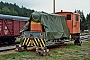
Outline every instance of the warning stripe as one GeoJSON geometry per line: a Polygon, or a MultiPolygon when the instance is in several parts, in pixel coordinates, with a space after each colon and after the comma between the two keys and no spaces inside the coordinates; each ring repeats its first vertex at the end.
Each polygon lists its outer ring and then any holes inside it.
{"type": "Polygon", "coordinates": [[[29,42],[27,46],[30,46],[30,42],[29,42]]]}
{"type": "Polygon", "coordinates": [[[33,44],[33,46],[36,46],[34,40],[32,40],[33,44]]]}
{"type": "Polygon", "coordinates": [[[38,46],[39,45],[37,40],[36,39],[35,37],[34,40],[36,42],[36,46],[38,46]]]}
{"type": "Polygon", "coordinates": [[[45,47],[45,41],[44,41],[41,39],[43,47],[45,47]]]}
{"type": "Polygon", "coordinates": [[[24,40],[23,45],[25,45],[26,39],[25,37],[24,40]]]}
{"type": "Polygon", "coordinates": [[[30,41],[29,43],[30,39],[29,39],[26,45],[29,46],[30,46],[30,41]]]}
{"type": "Polygon", "coordinates": [[[39,37],[39,41],[41,45],[39,46],[43,47],[43,44],[40,38],[39,37]]]}
{"type": "Polygon", "coordinates": [[[29,40],[29,38],[27,38],[26,42],[26,46],[28,44],[29,40]]]}
{"type": "Polygon", "coordinates": [[[30,38],[23,38],[23,45],[32,46],[36,46],[43,47],[47,46],[45,44],[45,39],[39,38],[34,38],[34,40],[30,40],[30,38]]]}
{"type": "Polygon", "coordinates": [[[38,46],[36,39],[34,39],[35,46],[38,46]]]}
{"type": "Polygon", "coordinates": [[[42,45],[39,39],[37,39],[38,41],[39,46],[43,47],[42,46],[42,45]]]}

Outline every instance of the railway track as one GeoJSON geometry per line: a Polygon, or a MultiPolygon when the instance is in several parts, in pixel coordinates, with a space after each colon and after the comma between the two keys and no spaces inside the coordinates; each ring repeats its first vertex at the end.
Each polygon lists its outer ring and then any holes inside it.
{"type": "Polygon", "coordinates": [[[0,47],[0,52],[4,51],[16,49],[14,48],[17,46],[13,45],[11,46],[0,47]]]}
{"type": "Polygon", "coordinates": [[[0,52],[4,51],[13,50],[16,48],[16,44],[19,44],[19,42],[12,44],[3,44],[5,45],[1,44],[0,47],[0,52]]]}
{"type": "Polygon", "coordinates": [[[90,38],[90,34],[85,34],[87,35],[82,35],[80,36],[80,40],[86,40],[90,38]]]}
{"type": "MultiPolygon", "coordinates": [[[[16,48],[16,44],[20,44],[19,43],[16,43],[12,44],[0,45],[0,52],[4,51],[13,50],[16,48]]],[[[80,38],[82,40],[86,40],[90,38],[90,37],[89,33],[88,35],[81,35],[80,38]]]]}

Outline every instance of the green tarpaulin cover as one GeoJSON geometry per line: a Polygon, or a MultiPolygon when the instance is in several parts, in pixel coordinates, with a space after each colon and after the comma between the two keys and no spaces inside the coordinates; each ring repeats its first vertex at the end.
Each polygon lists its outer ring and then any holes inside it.
{"type": "MultiPolygon", "coordinates": [[[[30,17],[30,20],[35,20],[33,21],[40,22],[44,27],[46,35],[45,33],[46,36],[46,39],[55,39],[65,37],[69,37],[70,35],[66,22],[64,17],[57,14],[51,14],[39,12],[33,12],[30,17]]],[[[31,22],[27,22],[26,24],[20,32],[27,30],[29,27],[29,23],[31,22]]]]}

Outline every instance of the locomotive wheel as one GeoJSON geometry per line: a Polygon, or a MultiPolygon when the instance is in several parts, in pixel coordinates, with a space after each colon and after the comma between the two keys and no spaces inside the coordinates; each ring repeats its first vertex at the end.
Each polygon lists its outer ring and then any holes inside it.
{"type": "Polygon", "coordinates": [[[74,45],[78,45],[81,46],[82,42],[83,41],[77,40],[75,40],[74,43],[74,45]]]}
{"type": "Polygon", "coordinates": [[[11,40],[7,41],[9,43],[7,44],[11,44],[15,43],[15,40],[11,40]]]}

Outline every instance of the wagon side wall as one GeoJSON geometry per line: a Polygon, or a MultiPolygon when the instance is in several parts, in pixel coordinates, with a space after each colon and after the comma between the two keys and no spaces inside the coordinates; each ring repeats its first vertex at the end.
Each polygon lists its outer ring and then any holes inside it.
{"type": "Polygon", "coordinates": [[[0,19],[0,37],[3,36],[19,36],[20,35],[20,31],[27,21],[19,20],[12,20],[4,19],[0,19]]]}

